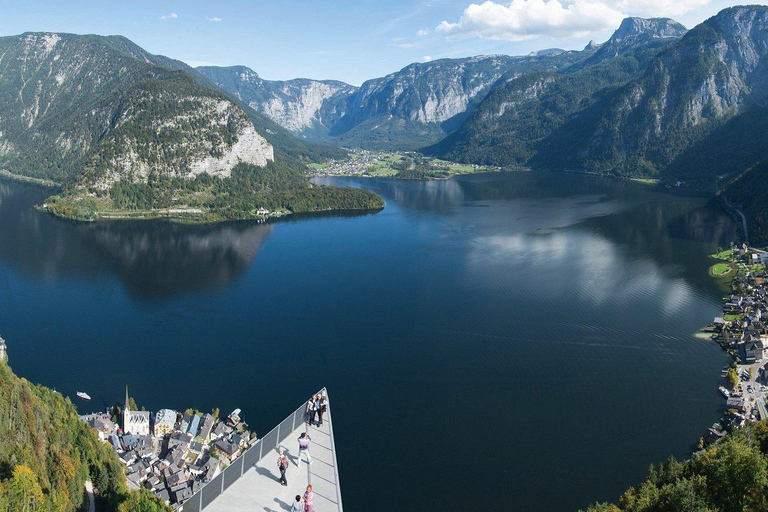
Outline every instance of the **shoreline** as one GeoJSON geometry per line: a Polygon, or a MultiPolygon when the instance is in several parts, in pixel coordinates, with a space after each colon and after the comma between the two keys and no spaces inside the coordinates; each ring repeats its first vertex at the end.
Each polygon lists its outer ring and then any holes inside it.
{"type": "Polygon", "coordinates": [[[51,180],[44,179],[24,176],[15,174],[5,169],[0,169],[0,178],[5,178],[9,180],[23,183],[32,184],[48,188],[61,188],[60,184],[51,180]]]}
{"type": "Polygon", "coordinates": [[[723,314],[693,335],[699,339],[706,337],[718,344],[725,353],[730,356],[730,363],[721,371],[721,376],[726,382],[718,390],[726,398],[725,413],[708,431],[707,437],[702,437],[699,447],[709,445],[736,429],[767,419],[764,405],[768,397],[768,384],[761,372],[768,359],[768,337],[762,335],[762,308],[765,304],[762,287],[768,284],[766,266],[761,257],[764,253],[749,247],[744,243],[741,247],[735,246],[709,256],[717,262],[709,267],[708,274],[711,278],[721,280],[729,279],[730,296],[722,298],[723,314]]]}

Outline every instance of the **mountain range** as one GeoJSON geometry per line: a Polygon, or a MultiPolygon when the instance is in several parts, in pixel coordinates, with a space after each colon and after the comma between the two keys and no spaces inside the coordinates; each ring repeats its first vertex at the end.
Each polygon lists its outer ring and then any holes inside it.
{"type": "MultiPolygon", "coordinates": [[[[345,158],[344,148],[417,151],[456,162],[514,168],[575,171],[657,179],[714,192],[767,157],[768,8],[762,5],[728,8],[690,30],[668,18],[627,18],[605,43],[591,43],[581,51],[549,49],[522,56],[491,55],[411,64],[396,72],[355,86],[336,81],[303,79],[270,82],[244,66],[194,68],[168,57],[150,54],[124,37],[31,33],[0,38],[0,167],[17,174],[59,181],[70,199],[57,212],[80,218],[92,217],[93,209],[139,210],[179,207],[197,210],[227,209],[226,218],[252,215],[258,205],[283,212],[331,208],[340,197],[336,192],[312,187],[303,175],[306,163],[345,158]],[[237,212],[224,207],[226,200],[238,202],[237,212]]],[[[383,204],[368,195],[344,202],[344,206],[383,204]]]]}
{"type": "Polygon", "coordinates": [[[767,88],[765,67],[768,9],[762,5],[728,8],[690,30],[670,19],[627,18],[605,44],[591,43],[581,51],[545,50],[524,57],[486,56],[412,64],[395,73],[363,83],[360,87],[334,82],[303,79],[280,82],[265,81],[249,68],[197,67],[205,77],[258,112],[283,125],[300,138],[349,147],[390,150],[421,150],[427,154],[465,163],[494,165],[510,168],[569,170],[655,178],[707,189],[718,186],[718,176],[738,173],[765,157],[763,112],[767,88]]]}

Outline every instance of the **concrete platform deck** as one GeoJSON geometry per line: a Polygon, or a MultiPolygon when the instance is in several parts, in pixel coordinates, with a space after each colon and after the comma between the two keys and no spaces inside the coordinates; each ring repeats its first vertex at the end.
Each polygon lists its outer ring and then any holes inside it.
{"type": "Polygon", "coordinates": [[[289,435],[281,445],[291,463],[286,473],[288,486],[282,486],[279,481],[280,474],[277,465],[278,449],[272,450],[253,467],[247,470],[240,479],[233,484],[205,508],[205,512],[281,512],[290,511],[296,495],[303,495],[308,483],[313,486],[315,512],[343,512],[334,445],[330,404],[324,418],[324,423],[320,428],[303,423],[289,435]],[[298,438],[303,431],[308,431],[311,438],[310,454],[313,460],[311,466],[304,461],[297,467],[298,445],[298,438]]]}

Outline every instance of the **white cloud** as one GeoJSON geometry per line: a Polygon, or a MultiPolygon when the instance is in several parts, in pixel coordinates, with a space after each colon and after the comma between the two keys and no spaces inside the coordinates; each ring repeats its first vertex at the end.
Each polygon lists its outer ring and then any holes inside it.
{"type": "Polygon", "coordinates": [[[406,49],[414,47],[416,45],[413,43],[391,43],[386,46],[399,48],[403,49],[406,49]]]}
{"type": "Polygon", "coordinates": [[[599,1],[585,0],[576,0],[568,5],[557,0],[514,0],[507,6],[488,1],[482,4],[472,4],[465,9],[457,23],[443,21],[435,30],[450,38],[479,37],[484,39],[518,41],[546,35],[558,37],[580,37],[595,31],[618,26],[625,16],[619,11],[599,1]]]}
{"type": "Polygon", "coordinates": [[[222,22],[223,20],[223,18],[219,17],[208,17],[207,20],[211,22],[222,22]]]}
{"type": "Polygon", "coordinates": [[[416,34],[421,37],[428,35],[430,32],[431,31],[427,28],[422,29],[418,30],[416,34]]]}
{"type": "Polygon", "coordinates": [[[432,57],[428,55],[426,55],[422,57],[422,59],[424,62],[428,62],[432,61],[432,57]]]}
{"type": "Polygon", "coordinates": [[[162,16],[159,17],[160,20],[171,20],[176,19],[179,17],[178,16],[175,12],[171,12],[170,14],[162,16]]]}
{"type": "Polygon", "coordinates": [[[463,12],[458,21],[454,22],[444,21],[434,29],[450,39],[473,37],[496,40],[518,41],[542,36],[563,37],[582,37],[594,32],[617,28],[623,18],[633,15],[647,17],[675,16],[686,13],[708,4],[712,0],[514,0],[509,4],[501,4],[488,0],[481,4],[470,4],[463,12]]]}

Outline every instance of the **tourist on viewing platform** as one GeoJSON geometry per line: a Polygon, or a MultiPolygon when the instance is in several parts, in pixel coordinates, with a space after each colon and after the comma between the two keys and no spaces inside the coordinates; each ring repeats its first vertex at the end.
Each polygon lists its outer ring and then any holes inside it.
{"type": "Polygon", "coordinates": [[[288,485],[286,477],[286,471],[289,465],[289,461],[287,457],[284,453],[283,449],[279,450],[278,466],[280,473],[280,483],[284,486],[288,485]]]}
{"type": "Polygon", "coordinates": [[[307,403],[306,410],[309,425],[313,425],[315,422],[315,416],[317,411],[316,396],[313,395],[307,403]]]}
{"type": "Polygon", "coordinates": [[[312,464],[312,461],[309,449],[311,441],[311,437],[304,431],[300,436],[298,440],[299,446],[299,452],[297,462],[297,466],[300,467],[301,463],[302,456],[306,455],[307,460],[308,464],[312,464]]]}
{"type": "Polygon", "coordinates": [[[321,426],[323,422],[323,415],[327,409],[327,400],[322,394],[318,394],[316,402],[317,413],[318,417],[317,426],[321,426]]]}
{"type": "Polygon", "coordinates": [[[314,495],[312,490],[312,486],[310,483],[307,487],[303,497],[304,503],[304,512],[312,512],[313,508],[313,499],[314,495]]]}
{"type": "Polygon", "coordinates": [[[295,500],[291,507],[290,512],[303,512],[302,498],[300,495],[296,495],[295,500]]]}

